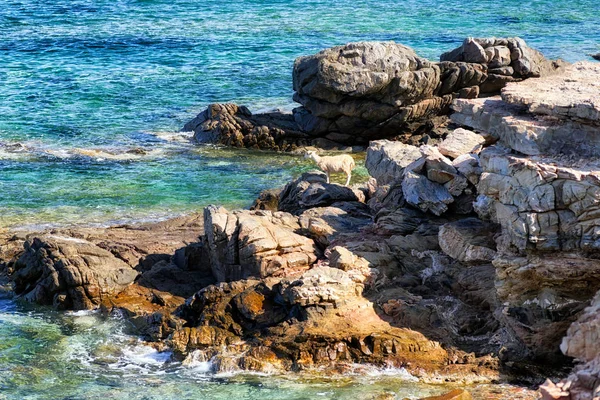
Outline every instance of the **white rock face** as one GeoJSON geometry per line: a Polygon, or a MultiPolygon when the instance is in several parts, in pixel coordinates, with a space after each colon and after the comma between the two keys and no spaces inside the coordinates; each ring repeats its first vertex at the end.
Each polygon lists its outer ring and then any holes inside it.
{"type": "Polygon", "coordinates": [[[502,90],[502,99],[506,102],[511,104],[526,105],[530,113],[547,115],[565,119],[577,119],[585,122],[600,121],[600,64],[591,62],[578,62],[567,68],[566,72],[537,79],[527,80],[517,84],[510,83],[502,90]]]}
{"type": "Polygon", "coordinates": [[[450,132],[444,141],[438,146],[440,153],[450,158],[455,159],[462,155],[470,153],[477,153],[481,150],[483,145],[485,142],[485,138],[477,133],[461,128],[459,128],[451,132],[450,132]]]}
{"type": "Polygon", "coordinates": [[[595,63],[581,62],[565,68],[562,73],[516,83],[509,83],[502,91],[501,96],[476,99],[456,99],[451,107],[455,112],[451,117],[454,123],[490,133],[506,146],[525,155],[570,155],[578,157],[600,157],[600,67],[595,63]]]}

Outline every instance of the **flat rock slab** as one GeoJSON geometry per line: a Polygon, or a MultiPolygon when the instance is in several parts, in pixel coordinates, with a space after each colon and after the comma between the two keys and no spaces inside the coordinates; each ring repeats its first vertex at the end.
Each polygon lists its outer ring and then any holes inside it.
{"type": "Polygon", "coordinates": [[[516,83],[510,83],[502,90],[502,99],[509,103],[527,106],[531,113],[554,116],[563,119],[565,118],[600,123],[600,64],[591,62],[579,62],[566,68],[559,73],[541,78],[528,80],[516,83]]]}

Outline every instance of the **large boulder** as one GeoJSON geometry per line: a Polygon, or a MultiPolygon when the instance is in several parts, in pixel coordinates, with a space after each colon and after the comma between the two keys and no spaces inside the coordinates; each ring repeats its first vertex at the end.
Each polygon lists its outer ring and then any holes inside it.
{"type": "Polygon", "coordinates": [[[296,120],[302,130],[313,136],[325,136],[333,140],[364,144],[370,140],[397,135],[412,122],[425,120],[447,109],[453,95],[465,88],[477,87],[486,77],[484,68],[478,64],[450,63],[435,64],[417,56],[413,50],[405,46],[391,42],[359,42],[324,50],[314,55],[296,59],[293,73],[294,99],[304,106],[294,111],[296,120]]]}
{"type": "Polygon", "coordinates": [[[236,211],[230,212],[221,207],[209,206],[204,211],[206,238],[206,243],[210,257],[214,277],[220,282],[232,281],[251,277],[260,278],[287,273],[294,270],[301,271],[309,268],[317,259],[317,250],[313,240],[295,233],[301,228],[297,218],[290,214],[282,212],[258,211],[236,211]]]}
{"type": "Polygon", "coordinates": [[[105,297],[119,293],[134,281],[138,274],[132,267],[109,252],[86,240],[69,237],[47,235],[30,239],[25,242],[25,251],[16,262],[12,278],[15,284],[15,293],[25,300],[39,304],[53,305],[58,308],[79,310],[96,308],[105,297]]]}

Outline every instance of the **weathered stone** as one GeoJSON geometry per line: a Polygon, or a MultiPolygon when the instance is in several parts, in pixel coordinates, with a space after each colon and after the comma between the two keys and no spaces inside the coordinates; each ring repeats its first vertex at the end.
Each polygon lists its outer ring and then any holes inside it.
{"type": "Polygon", "coordinates": [[[183,127],[183,131],[193,131],[195,141],[202,144],[206,143],[228,145],[226,146],[288,151],[294,149],[294,146],[299,139],[306,139],[308,136],[300,131],[294,120],[293,115],[277,112],[253,115],[247,107],[233,104],[210,104],[208,108],[183,127]]]}
{"type": "Polygon", "coordinates": [[[588,62],[579,62],[564,69],[561,73],[534,80],[528,80],[521,83],[508,85],[502,93],[502,99],[507,103],[527,106],[530,113],[553,116],[563,119],[572,119],[590,122],[600,123],[600,64],[588,62]]]}
{"type": "Polygon", "coordinates": [[[280,274],[287,270],[301,270],[309,268],[317,259],[315,243],[311,240],[294,232],[301,228],[297,218],[288,213],[263,211],[239,211],[229,212],[223,208],[211,206],[205,209],[206,244],[209,250],[214,277],[220,282],[236,280],[251,277],[265,277],[280,274]]]}
{"type": "Polygon", "coordinates": [[[298,215],[309,209],[317,207],[326,207],[338,202],[364,202],[365,196],[363,192],[356,189],[335,184],[326,183],[326,175],[320,172],[316,173],[303,173],[298,179],[287,184],[280,194],[278,205],[279,210],[298,215]]]}
{"type": "Polygon", "coordinates": [[[344,202],[342,203],[334,203],[328,207],[322,207],[312,208],[306,211],[299,216],[299,222],[302,229],[306,235],[314,239],[316,243],[326,247],[334,241],[338,236],[350,233],[355,233],[360,232],[361,228],[368,226],[373,222],[368,207],[362,203],[350,202],[344,202]]]}
{"type": "Polygon", "coordinates": [[[484,222],[475,218],[467,218],[459,221],[444,225],[440,228],[439,235],[440,248],[447,254],[453,258],[464,263],[478,263],[491,262],[496,255],[496,245],[494,239],[499,227],[494,224],[484,222]]]}
{"type": "Polygon", "coordinates": [[[472,185],[477,185],[480,179],[481,174],[483,171],[480,165],[479,158],[476,154],[463,154],[453,160],[452,164],[457,170],[461,174],[467,178],[472,185]]]}
{"type": "Polygon", "coordinates": [[[459,128],[449,133],[445,140],[440,143],[438,147],[440,153],[450,158],[455,159],[463,155],[470,153],[476,153],[480,151],[486,139],[476,133],[462,128],[459,128]]]}
{"type": "Polygon", "coordinates": [[[430,181],[426,177],[410,172],[405,173],[405,177],[402,183],[402,188],[404,196],[408,204],[418,208],[423,211],[432,213],[438,216],[442,214],[448,209],[448,205],[455,200],[444,186],[430,181]]]}
{"type": "Polygon", "coordinates": [[[385,185],[402,178],[403,170],[409,165],[421,157],[421,153],[418,147],[405,144],[386,140],[380,140],[371,142],[367,151],[366,163],[366,167],[370,175],[376,179],[378,185],[385,185]]]}
{"type": "Polygon", "coordinates": [[[269,189],[262,191],[259,195],[259,197],[255,200],[250,208],[252,210],[262,210],[277,211],[279,206],[279,200],[282,190],[280,189],[269,189]]]}
{"type": "Polygon", "coordinates": [[[446,111],[453,94],[470,87],[469,94],[486,78],[482,67],[476,64],[464,64],[444,63],[437,65],[419,57],[408,47],[390,42],[362,42],[349,44],[324,50],[314,55],[297,59],[294,66],[293,80],[295,93],[294,100],[304,105],[295,111],[296,120],[301,128],[310,135],[325,135],[329,132],[344,135],[343,139],[326,136],[332,140],[367,144],[369,140],[395,136],[403,130],[412,130],[411,123],[423,124],[426,119],[446,111]]]}
{"type": "Polygon", "coordinates": [[[64,309],[91,309],[97,307],[104,297],[120,292],[133,282],[139,274],[126,263],[109,252],[83,239],[51,235],[46,235],[26,240],[24,254],[15,262],[15,270],[12,277],[15,283],[15,293],[27,301],[49,305],[64,309]]]}

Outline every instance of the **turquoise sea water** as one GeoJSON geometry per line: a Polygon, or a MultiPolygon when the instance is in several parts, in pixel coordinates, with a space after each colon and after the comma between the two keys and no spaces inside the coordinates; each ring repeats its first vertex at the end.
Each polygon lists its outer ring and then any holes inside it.
{"type": "Polygon", "coordinates": [[[532,1],[502,0],[470,2],[454,0],[344,0],[202,1],[164,0],[0,0],[0,222],[0,226],[46,223],[100,222],[160,217],[195,210],[211,202],[243,207],[263,188],[280,185],[307,166],[292,156],[252,155],[198,148],[166,139],[211,102],[232,101],[249,105],[254,110],[291,105],[291,69],[294,58],[334,45],[356,40],[392,40],[410,45],[422,55],[434,59],[442,52],[458,45],[465,36],[520,36],[550,57],[560,57],[573,61],[587,58],[587,53],[600,51],[600,32],[597,28],[600,4],[597,0],[536,0],[532,1]],[[146,155],[126,153],[142,149],[146,155]]]}
{"type": "MultiPolygon", "coordinates": [[[[0,0],[0,227],[74,223],[101,223],[155,219],[196,210],[209,203],[246,207],[261,189],[281,185],[308,167],[299,157],[195,147],[176,132],[210,102],[231,101],[248,105],[253,111],[277,107],[291,108],[291,69],[294,58],[331,46],[359,40],[394,40],[414,47],[419,54],[434,59],[442,52],[455,47],[467,36],[520,36],[549,56],[574,61],[587,58],[587,53],[600,52],[599,7],[598,0],[467,1],[449,0],[275,0],[271,1],[95,0],[0,0]]],[[[307,382],[274,377],[214,377],[206,373],[207,365],[183,366],[169,361],[168,355],[149,350],[124,333],[118,319],[100,323],[95,316],[55,314],[47,310],[25,309],[9,300],[0,300],[0,399],[188,399],[366,399],[366,392],[393,392],[400,398],[439,393],[443,388],[414,384],[397,372],[391,377],[374,377],[328,382],[307,382]]]]}

